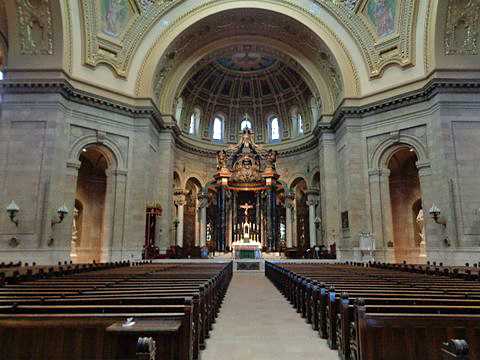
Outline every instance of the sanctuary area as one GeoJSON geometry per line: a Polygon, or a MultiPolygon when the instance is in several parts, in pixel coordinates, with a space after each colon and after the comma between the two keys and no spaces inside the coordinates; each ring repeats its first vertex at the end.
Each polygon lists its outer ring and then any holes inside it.
{"type": "Polygon", "coordinates": [[[475,283],[480,272],[480,0],[0,0],[0,359],[88,359],[92,358],[229,359],[405,359],[480,358],[480,290],[475,283]]]}

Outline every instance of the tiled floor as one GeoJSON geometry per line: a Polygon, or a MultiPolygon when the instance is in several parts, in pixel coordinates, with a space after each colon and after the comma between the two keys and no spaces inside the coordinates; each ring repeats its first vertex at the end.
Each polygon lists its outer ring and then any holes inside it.
{"type": "Polygon", "coordinates": [[[271,283],[263,273],[255,273],[235,273],[210,338],[207,342],[207,349],[201,353],[202,360],[308,360],[318,359],[325,360],[339,360],[337,352],[329,349],[325,340],[320,339],[317,332],[313,331],[310,325],[305,322],[271,283]]]}

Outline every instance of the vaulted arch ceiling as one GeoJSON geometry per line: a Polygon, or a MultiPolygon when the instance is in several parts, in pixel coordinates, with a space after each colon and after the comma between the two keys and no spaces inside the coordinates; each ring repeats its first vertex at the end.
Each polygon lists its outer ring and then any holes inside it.
{"type": "Polygon", "coordinates": [[[331,113],[346,90],[349,94],[358,93],[358,83],[354,82],[350,84],[349,88],[345,90],[342,74],[334,56],[320,39],[306,27],[285,15],[257,9],[236,9],[217,13],[205,18],[188,28],[171,43],[158,62],[152,84],[154,93],[162,111],[172,114],[176,99],[182,90],[183,86],[198,68],[221,59],[229,52],[238,54],[244,52],[245,47],[256,48],[252,53],[261,53],[268,56],[272,61],[286,64],[300,74],[309,85],[313,94],[322,100],[325,109],[331,113]]]}

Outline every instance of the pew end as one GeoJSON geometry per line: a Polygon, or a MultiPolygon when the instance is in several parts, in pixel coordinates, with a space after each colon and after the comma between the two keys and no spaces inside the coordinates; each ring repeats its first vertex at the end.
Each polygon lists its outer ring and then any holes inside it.
{"type": "Polygon", "coordinates": [[[136,350],[137,360],[155,360],[156,354],[156,345],[154,340],[150,337],[140,337],[137,342],[136,350]]]}
{"type": "Polygon", "coordinates": [[[462,360],[469,360],[469,350],[468,343],[464,340],[452,339],[442,344],[441,350],[442,354],[442,360],[455,360],[453,359],[462,360]]]}

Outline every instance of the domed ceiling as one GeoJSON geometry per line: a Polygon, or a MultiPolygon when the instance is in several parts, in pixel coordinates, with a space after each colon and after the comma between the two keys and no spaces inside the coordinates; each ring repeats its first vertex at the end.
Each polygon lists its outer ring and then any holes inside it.
{"type": "Polygon", "coordinates": [[[278,116],[282,123],[283,139],[289,138],[291,131],[290,114],[292,109],[298,109],[307,124],[311,123],[309,104],[313,96],[311,89],[296,69],[298,65],[291,61],[287,63],[270,48],[251,44],[245,44],[219,50],[208,62],[202,61],[195,67],[195,71],[186,84],[181,94],[184,106],[182,112],[181,127],[187,134],[189,127],[190,114],[197,108],[201,110],[203,131],[200,135],[204,139],[209,139],[211,130],[209,124],[216,114],[221,114],[226,121],[226,128],[227,140],[232,142],[236,141],[241,121],[247,114],[259,142],[265,141],[266,136],[264,132],[266,122],[269,116],[274,115],[278,116]]]}
{"type": "MultiPolygon", "coordinates": [[[[217,113],[222,113],[226,121],[225,127],[226,142],[236,142],[240,119],[247,113],[252,121],[257,141],[262,142],[267,140],[266,119],[273,114],[277,115],[282,122],[282,139],[287,140],[292,137],[290,114],[294,107],[302,112],[306,134],[311,131],[314,121],[311,109],[312,100],[317,101],[323,94],[334,102],[340,98],[343,90],[341,74],[335,59],[321,39],[302,24],[284,15],[263,10],[246,8],[227,11],[206,17],[186,30],[168,47],[158,65],[154,85],[154,92],[160,100],[164,83],[170,74],[201,52],[205,54],[196,59],[182,79],[174,78],[178,86],[177,99],[182,99],[183,108],[181,119],[177,119],[184,132],[188,132],[190,115],[195,107],[201,108],[202,120],[198,137],[207,141],[211,136],[211,121],[217,113]],[[292,56],[292,53],[311,60],[323,75],[325,87],[320,90],[311,76],[292,56]]],[[[172,113],[178,114],[177,109],[172,109],[172,113]]]]}

